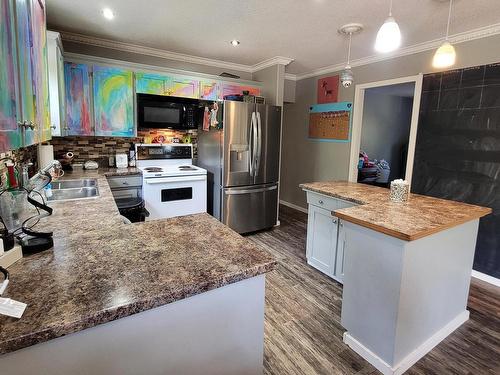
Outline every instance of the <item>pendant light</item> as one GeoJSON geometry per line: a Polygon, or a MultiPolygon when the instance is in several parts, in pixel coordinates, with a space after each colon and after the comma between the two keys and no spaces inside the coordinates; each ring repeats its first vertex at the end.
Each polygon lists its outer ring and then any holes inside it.
{"type": "Polygon", "coordinates": [[[451,17],[452,6],[453,0],[450,0],[446,34],[445,40],[435,53],[433,58],[432,65],[435,68],[446,68],[454,65],[456,60],[456,54],[455,49],[448,39],[449,35],[449,29],[450,25],[451,17]]]}
{"type": "Polygon", "coordinates": [[[401,34],[400,29],[396,21],[392,15],[392,10],[393,0],[390,0],[390,8],[388,17],[380,28],[377,34],[375,45],[375,49],[377,52],[386,53],[391,52],[395,50],[400,47],[401,41],[401,34]]]}
{"type": "Polygon", "coordinates": [[[363,28],[363,25],[358,23],[350,23],[352,24],[347,24],[341,27],[338,32],[343,35],[348,36],[349,39],[348,46],[347,63],[344,69],[340,74],[340,82],[344,88],[349,88],[352,84],[354,80],[353,72],[352,72],[350,64],[350,57],[351,49],[352,35],[361,32],[363,28]]]}

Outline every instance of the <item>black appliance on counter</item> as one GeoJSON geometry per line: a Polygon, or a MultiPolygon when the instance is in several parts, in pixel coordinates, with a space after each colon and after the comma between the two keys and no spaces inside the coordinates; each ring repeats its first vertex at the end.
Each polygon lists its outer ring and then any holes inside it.
{"type": "Polygon", "coordinates": [[[137,94],[137,119],[138,129],[170,129],[183,130],[196,129],[200,121],[202,120],[203,110],[200,106],[199,100],[195,99],[157,95],[145,94],[137,94]]]}

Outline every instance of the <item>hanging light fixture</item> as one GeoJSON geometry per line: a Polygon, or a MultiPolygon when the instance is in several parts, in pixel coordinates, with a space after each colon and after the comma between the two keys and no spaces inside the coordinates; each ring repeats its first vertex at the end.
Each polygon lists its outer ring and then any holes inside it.
{"type": "Polygon", "coordinates": [[[452,6],[453,0],[450,0],[446,34],[445,40],[435,53],[433,58],[432,65],[435,68],[446,68],[454,65],[456,60],[456,54],[455,49],[448,39],[449,37],[449,29],[450,25],[451,17],[452,6]]]}
{"type": "Polygon", "coordinates": [[[375,49],[377,52],[386,53],[396,50],[400,46],[401,42],[401,34],[400,29],[395,19],[392,15],[392,10],[393,0],[390,0],[390,5],[389,16],[384,23],[380,28],[377,34],[375,45],[375,49]]]}
{"type": "Polygon", "coordinates": [[[347,59],[347,63],[344,69],[340,74],[340,82],[344,88],[349,88],[353,84],[354,80],[353,72],[352,72],[350,64],[350,57],[351,49],[352,35],[361,32],[363,28],[363,25],[358,23],[350,23],[352,24],[347,24],[341,27],[338,32],[343,35],[348,36],[349,40],[348,49],[347,59]]]}

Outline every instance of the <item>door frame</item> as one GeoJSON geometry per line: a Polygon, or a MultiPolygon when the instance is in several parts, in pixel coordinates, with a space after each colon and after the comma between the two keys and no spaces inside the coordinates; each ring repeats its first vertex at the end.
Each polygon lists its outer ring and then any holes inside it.
{"type": "Polygon", "coordinates": [[[421,97],[422,88],[423,74],[420,73],[413,76],[409,76],[392,79],[361,84],[355,86],[354,110],[352,126],[352,139],[350,147],[349,170],[349,175],[348,180],[351,182],[357,182],[358,172],[357,166],[358,164],[361,139],[364,104],[365,91],[370,88],[380,87],[413,82],[415,83],[410,131],[408,145],[408,150],[405,179],[411,184],[416,141],[421,97]]]}

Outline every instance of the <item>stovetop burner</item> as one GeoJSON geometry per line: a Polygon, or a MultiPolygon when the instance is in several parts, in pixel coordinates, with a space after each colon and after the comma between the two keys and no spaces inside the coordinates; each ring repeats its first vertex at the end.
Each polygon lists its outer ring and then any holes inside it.
{"type": "Polygon", "coordinates": [[[144,168],[145,171],[150,172],[162,172],[163,170],[163,168],[159,167],[148,167],[144,168]]]}
{"type": "Polygon", "coordinates": [[[196,170],[198,169],[194,167],[189,165],[185,165],[183,166],[179,166],[179,170],[196,170]]]}

